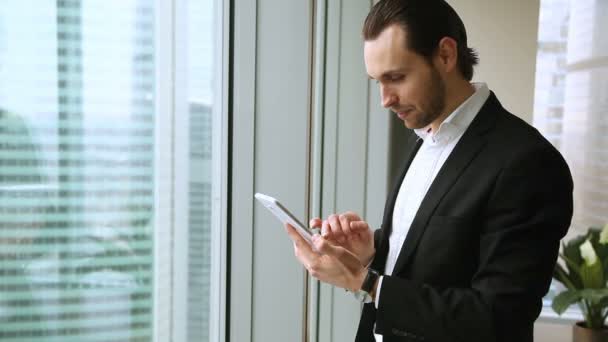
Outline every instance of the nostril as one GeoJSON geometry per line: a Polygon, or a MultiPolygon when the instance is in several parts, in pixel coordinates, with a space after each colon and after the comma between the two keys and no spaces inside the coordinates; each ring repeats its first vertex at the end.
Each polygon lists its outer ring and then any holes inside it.
{"type": "Polygon", "coordinates": [[[391,107],[394,103],[393,99],[388,99],[383,102],[383,107],[387,108],[391,107]]]}

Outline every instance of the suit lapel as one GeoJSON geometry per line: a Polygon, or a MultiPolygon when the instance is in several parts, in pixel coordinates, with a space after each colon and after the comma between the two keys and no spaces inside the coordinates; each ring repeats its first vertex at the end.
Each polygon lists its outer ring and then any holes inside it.
{"type": "MultiPolygon", "coordinates": [[[[467,130],[461,138],[435,178],[422,202],[409,230],[398,257],[394,269],[393,274],[400,272],[406,265],[413,253],[427,225],[430,218],[441,200],[465,169],[471,162],[483,147],[487,141],[482,134],[492,127],[495,122],[497,111],[501,108],[500,104],[492,92],[490,96],[480,111],[467,130]]],[[[391,205],[394,207],[394,200],[391,205]]],[[[392,216],[392,207],[390,211],[392,216]]]]}

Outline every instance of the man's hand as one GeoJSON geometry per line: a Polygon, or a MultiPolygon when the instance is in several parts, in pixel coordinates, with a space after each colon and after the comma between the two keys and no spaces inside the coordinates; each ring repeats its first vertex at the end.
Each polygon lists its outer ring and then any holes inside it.
{"type": "Polygon", "coordinates": [[[313,243],[316,249],[320,254],[316,253],[304,238],[289,224],[285,224],[285,228],[294,244],[294,252],[296,257],[299,261],[309,272],[314,277],[322,281],[354,292],[359,290],[362,284],[366,274],[366,269],[355,255],[344,248],[333,245],[318,234],[313,235],[313,243]]]}
{"type": "Polygon", "coordinates": [[[334,214],[329,216],[326,220],[315,218],[310,221],[310,226],[314,228],[321,227],[321,234],[324,239],[333,245],[342,247],[349,251],[356,256],[363,265],[367,265],[372,259],[375,253],[375,248],[374,243],[373,232],[367,223],[360,218],[355,212],[346,212],[339,215],[334,214]]]}

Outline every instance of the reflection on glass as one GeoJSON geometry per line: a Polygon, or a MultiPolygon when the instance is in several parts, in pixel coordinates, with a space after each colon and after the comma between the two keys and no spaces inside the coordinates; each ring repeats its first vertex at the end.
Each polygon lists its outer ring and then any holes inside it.
{"type": "Polygon", "coordinates": [[[155,87],[154,2],[141,0],[107,1],[64,0],[52,1],[5,1],[0,8],[0,341],[72,341],[107,340],[151,341],[153,328],[153,252],[155,87]]]}
{"type": "Polygon", "coordinates": [[[218,67],[214,68],[215,40],[218,36],[214,34],[218,23],[213,15],[215,9],[213,0],[188,0],[187,5],[187,36],[186,43],[187,57],[186,106],[181,106],[188,109],[190,137],[189,227],[188,302],[187,341],[210,341],[210,324],[211,266],[212,260],[211,251],[212,185],[212,167],[218,157],[213,155],[212,142],[213,106],[215,73],[218,67]]]}

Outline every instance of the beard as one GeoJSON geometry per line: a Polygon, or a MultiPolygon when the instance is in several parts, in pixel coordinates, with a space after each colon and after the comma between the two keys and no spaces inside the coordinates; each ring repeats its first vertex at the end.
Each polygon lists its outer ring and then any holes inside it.
{"type": "Polygon", "coordinates": [[[410,122],[405,122],[406,126],[411,129],[417,129],[427,127],[435,120],[440,117],[445,107],[446,97],[446,86],[439,73],[432,64],[430,70],[431,74],[429,83],[424,92],[425,96],[424,100],[420,105],[420,110],[417,115],[413,115],[413,120],[410,122]]]}

